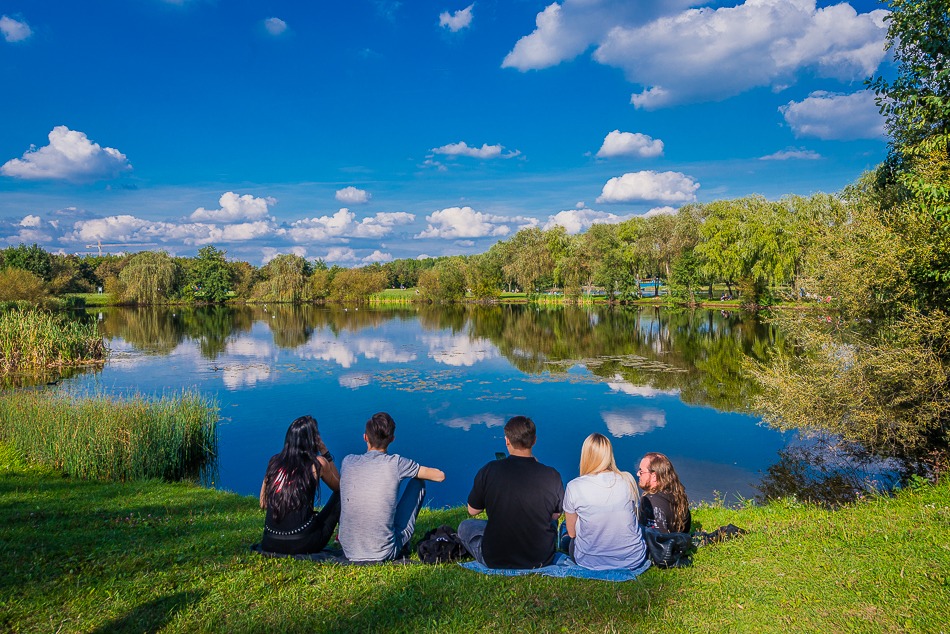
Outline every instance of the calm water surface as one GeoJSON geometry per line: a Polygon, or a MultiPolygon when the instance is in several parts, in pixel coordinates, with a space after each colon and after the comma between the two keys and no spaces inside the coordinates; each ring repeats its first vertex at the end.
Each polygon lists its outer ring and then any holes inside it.
{"type": "Polygon", "coordinates": [[[717,311],[673,312],[660,309],[561,308],[549,309],[524,306],[384,309],[271,306],[197,309],[113,309],[90,313],[99,320],[113,355],[101,371],[64,380],[66,387],[121,393],[132,391],[154,394],[193,387],[218,401],[222,418],[215,487],[256,496],[268,458],[279,450],[289,422],[302,414],[314,414],[330,450],[338,457],[366,450],[361,436],[366,419],[375,411],[387,410],[397,422],[396,439],[390,450],[447,472],[446,482],[429,486],[428,501],[433,507],[464,504],[476,470],[504,448],[503,425],[510,415],[532,416],[538,427],[537,457],[558,469],[566,482],[577,475],[580,447],[586,435],[599,431],[612,439],[620,468],[633,472],[646,450],[669,454],[693,501],[754,496],[755,485],[790,438],[760,424],[758,418],[742,413],[752,388],[739,374],[742,358],[757,355],[776,334],[755,321],[717,311]]]}

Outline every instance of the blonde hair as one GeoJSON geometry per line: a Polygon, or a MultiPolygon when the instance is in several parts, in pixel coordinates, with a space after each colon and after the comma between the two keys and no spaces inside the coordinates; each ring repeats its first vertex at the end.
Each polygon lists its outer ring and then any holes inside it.
{"type": "Polygon", "coordinates": [[[581,476],[609,471],[614,473],[627,482],[630,488],[633,501],[637,503],[639,499],[639,491],[631,476],[619,470],[616,464],[610,440],[601,434],[592,432],[585,440],[582,446],[579,470],[581,476]]]}

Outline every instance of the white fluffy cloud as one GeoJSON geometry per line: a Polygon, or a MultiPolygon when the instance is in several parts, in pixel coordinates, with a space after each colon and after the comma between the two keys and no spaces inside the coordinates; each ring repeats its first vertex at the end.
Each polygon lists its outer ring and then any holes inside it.
{"type": "Polygon", "coordinates": [[[671,172],[639,171],[612,178],[604,185],[601,195],[597,198],[597,202],[605,203],[643,201],[656,201],[672,203],[681,202],[691,202],[696,199],[695,192],[701,186],[690,177],[678,172],[671,172]]]}
{"type": "Polygon", "coordinates": [[[520,155],[520,151],[515,150],[503,154],[504,146],[483,144],[480,148],[469,146],[465,141],[448,144],[440,147],[431,149],[430,153],[451,156],[464,156],[483,159],[504,158],[512,158],[520,155]]]}
{"type": "Polygon", "coordinates": [[[416,238],[441,238],[445,239],[476,238],[495,236],[504,236],[511,232],[506,222],[514,220],[506,217],[487,214],[476,211],[469,206],[448,208],[436,211],[425,218],[428,224],[427,228],[416,236],[416,238]]]}
{"type": "Polygon", "coordinates": [[[227,223],[244,220],[251,221],[267,219],[269,211],[269,206],[276,204],[276,199],[270,197],[264,198],[259,198],[249,195],[239,195],[233,192],[227,192],[219,198],[220,209],[210,210],[200,207],[189,216],[191,221],[202,222],[227,223]]]}
{"type": "Polygon", "coordinates": [[[278,36],[284,33],[288,27],[285,21],[276,17],[272,17],[264,20],[264,29],[271,35],[278,36]]]}
{"type": "Polygon", "coordinates": [[[662,206],[650,209],[647,213],[643,214],[643,218],[648,218],[661,215],[672,215],[676,213],[677,209],[673,207],[669,206],[662,206]]]}
{"type": "Polygon", "coordinates": [[[800,102],[792,101],[779,109],[797,137],[815,137],[827,140],[842,140],[872,138],[878,138],[884,135],[884,118],[880,115],[874,100],[874,95],[869,91],[863,91],[850,94],[841,94],[818,91],[812,93],[805,99],[800,102]]]}
{"type": "Polygon", "coordinates": [[[280,255],[285,255],[289,254],[298,256],[305,259],[307,255],[307,249],[302,246],[294,246],[289,248],[285,248],[263,247],[261,250],[262,258],[261,263],[265,265],[280,255]]]}
{"type": "Polygon", "coordinates": [[[36,228],[40,227],[42,225],[42,221],[40,217],[35,215],[27,215],[20,221],[19,226],[23,227],[36,228]]]}
{"type": "Polygon", "coordinates": [[[585,231],[595,224],[615,224],[630,218],[630,216],[620,216],[615,214],[583,208],[562,211],[549,217],[542,229],[547,230],[555,226],[563,226],[569,234],[575,234],[585,231]]]}
{"type": "Polygon", "coordinates": [[[616,438],[646,434],[656,429],[665,427],[666,421],[666,415],[664,411],[655,409],[640,409],[633,411],[609,412],[602,412],[601,416],[605,423],[610,434],[616,438]]]}
{"type": "Polygon", "coordinates": [[[447,28],[453,32],[457,32],[462,29],[466,28],[470,26],[473,18],[473,11],[474,3],[463,9],[451,13],[447,11],[441,13],[439,17],[439,23],[440,27],[447,28]]]}
{"type": "Polygon", "coordinates": [[[814,151],[801,148],[791,148],[760,157],[760,160],[817,160],[822,158],[820,154],[814,151]]]}
{"type": "Polygon", "coordinates": [[[384,253],[377,249],[367,256],[361,259],[361,262],[365,264],[379,263],[392,261],[393,259],[392,255],[388,253],[384,253]]]}
{"type": "Polygon", "coordinates": [[[597,46],[592,58],[601,63],[623,69],[629,81],[644,87],[630,99],[635,106],[650,109],[684,102],[722,99],[758,86],[783,87],[794,82],[796,74],[804,69],[823,77],[852,81],[871,75],[884,58],[885,10],[859,14],[846,2],[818,9],[815,0],[749,0],[737,6],[683,10],[699,2],[680,0],[661,2],[610,0],[568,0],[550,5],[537,15],[535,31],[519,40],[501,65],[523,70],[546,68],[581,54],[591,46],[597,46]]]}
{"type": "Polygon", "coordinates": [[[126,156],[114,148],[103,147],[89,140],[85,133],[71,130],[65,126],[56,126],[48,135],[49,145],[40,148],[32,147],[19,159],[10,159],[0,169],[0,173],[7,176],[25,179],[59,179],[75,181],[89,181],[115,177],[131,168],[126,156]]]}
{"type": "Polygon", "coordinates": [[[320,258],[327,262],[338,264],[353,263],[359,260],[355,251],[348,247],[331,247],[326,255],[320,258]]]}
{"type": "Polygon", "coordinates": [[[32,35],[32,31],[28,24],[24,21],[15,19],[5,15],[0,16],[0,34],[2,34],[5,41],[9,43],[13,43],[22,41],[28,38],[32,35]]]}
{"type": "Polygon", "coordinates": [[[633,156],[646,158],[663,156],[664,146],[662,141],[640,133],[621,132],[617,129],[607,134],[599,151],[596,156],[602,158],[609,158],[623,156],[633,156]]]}
{"type": "Polygon", "coordinates": [[[371,196],[367,191],[351,186],[349,186],[336,191],[335,196],[336,200],[345,204],[361,204],[366,203],[370,200],[371,196]]]}
{"type": "Polygon", "coordinates": [[[274,226],[268,221],[249,222],[226,225],[216,225],[204,223],[172,223],[147,220],[128,215],[120,215],[103,218],[78,221],[74,223],[72,231],[64,236],[64,240],[71,242],[92,243],[97,241],[131,243],[161,242],[178,243],[194,246],[200,246],[210,244],[242,242],[274,235],[274,226]]]}
{"type": "Polygon", "coordinates": [[[402,212],[381,212],[356,222],[354,213],[346,208],[342,208],[332,216],[325,216],[299,220],[292,223],[290,228],[284,231],[296,242],[315,242],[331,240],[344,240],[348,238],[377,238],[391,233],[394,227],[412,222],[416,218],[413,214],[402,212]]]}

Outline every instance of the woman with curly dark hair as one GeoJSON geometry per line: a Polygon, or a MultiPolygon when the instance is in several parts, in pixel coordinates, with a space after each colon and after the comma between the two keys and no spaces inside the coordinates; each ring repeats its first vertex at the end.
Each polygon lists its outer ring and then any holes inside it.
{"type": "Polygon", "coordinates": [[[662,533],[678,532],[687,533],[691,532],[691,515],[685,490],[670,461],[663,453],[649,452],[641,460],[637,474],[640,487],[646,492],[642,497],[639,512],[639,521],[642,526],[655,529],[662,533]]]}
{"type": "Polygon", "coordinates": [[[267,510],[261,547],[263,551],[290,554],[314,553],[323,549],[329,541],[340,518],[339,473],[319,433],[316,420],[310,416],[302,416],[292,422],[286,434],[283,450],[270,459],[260,493],[260,507],[267,510]],[[314,501],[319,502],[319,485],[321,478],[333,492],[326,504],[317,514],[314,509],[314,501]]]}

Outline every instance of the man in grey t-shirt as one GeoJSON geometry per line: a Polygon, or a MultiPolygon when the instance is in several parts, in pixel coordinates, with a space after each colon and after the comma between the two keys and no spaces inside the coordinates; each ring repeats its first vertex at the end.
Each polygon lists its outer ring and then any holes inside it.
{"type": "Polygon", "coordinates": [[[374,415],[366,424],[364,439],[367,444],[367,453],[348,455],[342,461],[340,472],[341,517],[338,538],[347,558],[353,561],[383,561],[397,558],[412,536],[416,519],[425,497],[425,480],[440,482],[446,478],[441,470],[422,466],[410,459],[386,452],[394,437],[395,423],[389,414],[381,412],[374,415]],[[408,478],[405,489],[399,497],[400,482],[408,478]]]}

